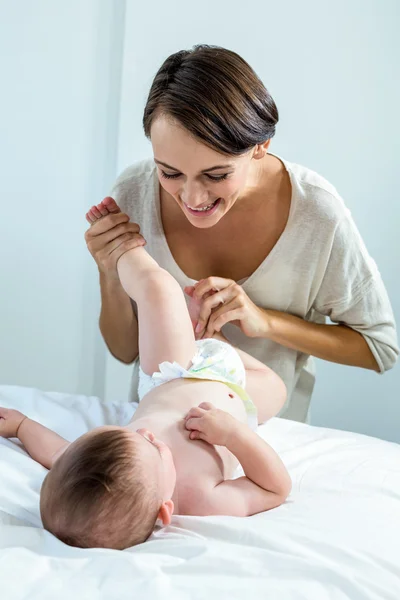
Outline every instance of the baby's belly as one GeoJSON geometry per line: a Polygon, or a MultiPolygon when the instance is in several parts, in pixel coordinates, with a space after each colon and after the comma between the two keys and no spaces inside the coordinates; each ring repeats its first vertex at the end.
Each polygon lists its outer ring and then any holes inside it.
{"type": "Polygon", "coordinates": [[[169,422],[171,423],[183,418],[191,408],[203,402],[210,402],[216,407],[229,413],[241,422],[247,422],[247,417],[243,401],[233,390],[222,382],[187,379],[177,379],[152,389],[140,402],[132,421],[145,418],[151,418],[152,420],[156,417],[164,423],[169,422]]]}

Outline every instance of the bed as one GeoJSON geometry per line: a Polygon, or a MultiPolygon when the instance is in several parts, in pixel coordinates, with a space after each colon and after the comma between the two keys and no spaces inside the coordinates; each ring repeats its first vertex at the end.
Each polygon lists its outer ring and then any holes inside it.
{"type": "MultiPolygon", "coordinates": [[[[47,471],[31,459],[17,442],[0,438],[0,599],[5,600],[117,599],[245,599],[250,598],[280,600],[400,600],[400,446],[363,435],[316,427],[276,418],[259,428],[259,433],[278,451],[289,470],[293,481],[293,490],[285,504],[274,510],[248,518],[174,516],[171,526],[156,531],[145,544],[121,552],[101,549],[86,550],[68,547],[42,529],[38,508],[40,486],[47,471]]],[[[35,389],[0,385],[0,406],[19,409],[71,440],[95,426],[108,423],[125,424],[134,413],[135,404],[106,403],[95,397],[43,392],[35,389]]]]}

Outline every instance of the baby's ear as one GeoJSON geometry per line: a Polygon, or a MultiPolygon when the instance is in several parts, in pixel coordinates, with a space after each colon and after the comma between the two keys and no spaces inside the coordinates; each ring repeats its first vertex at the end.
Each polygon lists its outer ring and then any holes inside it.
{"type": "Polygon", "coordinates": [[[141,428],[135,431],[138,433],[148,440],[148,441],[153,442],[155,438],[154,434],[152,432],[145,428],[141,428]]]}
{"type": "Polygon", "coordinates": [[[168,501],[164,501],[160,508],[157,519],[161,520],[163,525],[169,525],[171,522],[172,516],[174,509],[174,505],[172,500],[166,500],[168,501]]]}

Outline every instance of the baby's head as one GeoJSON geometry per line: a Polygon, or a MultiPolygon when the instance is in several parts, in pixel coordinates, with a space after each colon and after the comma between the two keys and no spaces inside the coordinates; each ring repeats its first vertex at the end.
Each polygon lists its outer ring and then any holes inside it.
{"type": "Polygon", "coordinates": [[[149,430],[141,429],[136,432],[126,428],[109,426],[98,428],[84,435],[70,445],[57,460],[45,479],[41,490],[40,507],[43,524],[46,529],[67,544],[80,547],[100,547],[123,549],[145,541],[153,531],[157,519],[169,524],[173,510],[172,496],[175,485],[176,477],[172,455],[167,445],[156,439],[149,430]]]}

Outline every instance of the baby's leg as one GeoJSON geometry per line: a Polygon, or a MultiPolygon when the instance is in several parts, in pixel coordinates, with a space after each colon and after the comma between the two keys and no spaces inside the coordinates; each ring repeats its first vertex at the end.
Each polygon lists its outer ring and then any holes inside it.
{"type": "Polygon", "coordinates": [[[184,295],[177,281],[166,271],[159,266],[143,247],[139,247],[125,253],[118,261],[117,267],[121,283],[128,295],[137,303],[138,309],[139,337],[139,351],[141,367],[145,373],[151,375],[158,370],[160,363],[164,361],[177,362],[184,368],[189,367],[196,350],[194,334],[184,295]]]}

